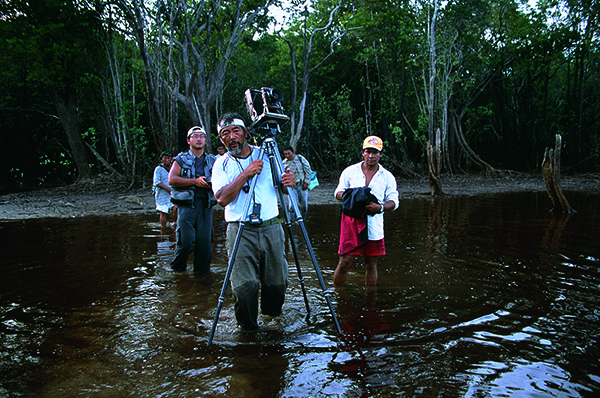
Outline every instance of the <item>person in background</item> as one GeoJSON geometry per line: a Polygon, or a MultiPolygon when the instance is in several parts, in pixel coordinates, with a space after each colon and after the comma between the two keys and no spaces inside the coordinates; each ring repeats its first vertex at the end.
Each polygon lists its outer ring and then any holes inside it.
{"type": "MultiPolygon", "coordinates": [[[[283,164],[286,169],[289,168],[295,178],[295,186],[289,190],[289,196],[295,199],[298,205],[302,218],[306,220],[308,208],[309,186],[312,171],[309,162],[301,154],[296,154],[292,146],[288,145],[283,148],[284,159],[283,164]]],[[[292,211],[291,201],[289,197],[287,201],[289,210],[292,211]]],[[[296,219],[292,214],[292,220],[296,219]]]]}
{"type": "Polygon", "coordinates": [[[156,205],[156,209],[159,213],[159,220],[161,227],[162,233],[166,234],[167,216],[172,208],[173,214],[173,222],[177,223],[177,207],[172,203],[170,201],[171,188],[168,182],[168,176],[173,155],[170,151],[163,151],[160,155],[161,163],[155,168],[153,178],[153,191],[156,205]]]}
{"type": "Polygon", "coordinates": [[[216,157],[217,159],[222,156],[227,152],[227,150],[224,144],[220,141],[219,142],[216,149],[218,154],[217,155],[216,157]]]}
{"type": "Polygon", "coordinates": [[[378,278],[377,266],[379,257],[385,255],[383,219],[383,213],[395,210],[399,204],[399,196],[395,177],[379,163],[382,156],[383,142],[379,137],[369,136],[364,140],[362,150],[363,161],[348,167],[341,174],[338,185],[334,193],[336,199],[343,202],[343,208],[353,192],[364,187],[370,188],[365,192],[373,199],[362,205],[358,212],[363,214],[364,219],[360,217],[350,217],[342,212],[339,254],[339,262],[334,273],[334,285],[343,285],[356,255],[363,255],[365,264],[365,282],[368,286],[377,284],[378,278]],[[364,229],[365,235],[359,232],[364,229]],[[367,239],[362,239],[362,235],[367,239]]]}
{"type": "Polygon", "coordinates": [[[174,161],[169,174],[168,182],[175,189],[190,191],[191,202],[178,203],[179,211],[176,235],[177,240],[175,256],[171,263],[171,269],[175,271],[185,271],[187,267],[187,262],[190,252],[194,252],[193,272],[205,273],[209,272],[212,259],[212,223],[213,207],[216,203],[211,187],[211,176],[215,155],[205,153],[206,139],[206,132],[202,127],[194,126],[187,132],[187,141],[189,145],[189,150],[178,154],[174,161]]]}
{"type": "MultiPolygon", "coordinates": [[[[246,331],[256,331],[260,329],[258,321],[259,285],[261,289],[260,306],[262,314],[268,317],[278,317],[281,313],[288,282],[288,266],[285,256],[284,233],[280,220],[276,218],[279,214],[277,192],[275,188],[268,155],[264,153],[259,159],[260,148],[248,144],[248,130],[242,117],[235,113],[226,113],[219,119],[217,128],[220,138],[227,148],[229,152],[217,160],[213,169],[213,190],[219,205],[225,207],[224,216],[227,223],[226,246],[230,257],[235,244],[240,221],[249,221],[244,224],[231,274],[231,283],[237,323],[246,331]],[[250,220],[244,220],[244,206],[250,194],[250,220]],[[256,179],[255,189],[250,193],[252,179],[256,179]]],[[[280,176],[284,192],[294,185],[294,176],[288,170],[280,176]]]]}

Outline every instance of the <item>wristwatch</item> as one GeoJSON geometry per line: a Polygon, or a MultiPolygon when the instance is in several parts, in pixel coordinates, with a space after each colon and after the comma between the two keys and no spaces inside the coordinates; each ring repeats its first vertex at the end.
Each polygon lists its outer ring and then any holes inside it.
{"type": "Polygon", "coordinates": [[[379,213],[384,213],[384,205],[381,205],[380,203],[381,208],[380,206],[380,210],[379,213]]]}

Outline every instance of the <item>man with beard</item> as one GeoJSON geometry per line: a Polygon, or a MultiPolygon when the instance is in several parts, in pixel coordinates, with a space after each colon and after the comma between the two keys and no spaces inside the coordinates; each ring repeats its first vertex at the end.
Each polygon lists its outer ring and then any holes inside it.
{"type": "MultiPolygon", "coordinates": [[[[194,126],[187,132],[187,141],[189,145],[189,151],[179,153],[170,169],[168,182],[173,189],[186,190],[190,193],[190,201],[176,203],[179,208],[178,220],[176,234],[177,240],[175,256],[171,263],[171,269],[175,271],[185,271],[187,267],[187,261],[190,253],[194,251],[194,272],[206,273],[210,271],[210,265],[212,258],[212,223],[213,207],[216,203],[210,184],[212,170],[215,159],[213,154],[205,153],[206,133],[202,127],[194,126]]],[[[175,196],[170,200],[175,201],[175,196]]]]}
{"type": "MultiPolygon", "coordinates": [[[[261,286],[261,313],[269,317],[280,316],[288,281],[288,266],[284,252],[284,231],[277,217],[279,213],[277,194],[267,153],[259,158],[260,148],[248,144],[248,130],[242,117],[234,113],[227,113],[220,118],[217,127],[220,139],[229,151],[214,164],[212,181],[214,193],[219,204],[225,208],[225,219],[228,223],[226,241],[229,256],[231,256],[239,228],[239,223],[243,221],[245,204],[249,194],[251,200],[250,209],[254,221],[245,223],[231,275],[231,283],[235,307],[235,315],[238,323],[245,331],[256,331],[260,329],[258,322],[258,306],[259,286],[261,286]],[[249,192],[253,178],[257,179],[254,191],[249,192]]],[[[294,186],[294,175],[287,170],[280,177],[286,194],[286,187],[294,186]]]]}

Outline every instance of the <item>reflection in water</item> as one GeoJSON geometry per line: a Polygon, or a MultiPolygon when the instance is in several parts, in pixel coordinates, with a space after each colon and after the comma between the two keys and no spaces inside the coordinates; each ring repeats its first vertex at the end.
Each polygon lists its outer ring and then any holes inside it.
{"type": "Polygon", "coordinates": [[[559,249],[560,239],[562,231],[566,228],[566,225],[570,217],[570,214],[555,214],[552,218],[550,224],[546,230],[546,234],[542,242],[542,247],[547,250],[543,254],[541,260],[545,260],[547,261],[551,258],[550,254],[558,253],[559,249]]]}
{"type": "Polygon", "coordinates": [[[447,242],[448,213],[449,209],[448,202],[442,198],[437,197],[429,199],[430,205],[427,223],[428,228],[426,237],[427,245],[431,253],[436,253],[443,254],[446,252],[447,242]]]}
{"type": "Polygon", "coordinates": [[[339,339],[346,344],[346,348],[350,348],[372,342],[377,336],[382,337],[386,335],[390,328],[379,309],[377,308],[376,299],[377,286],[366,286],[366,294],[362,305],[354,304],[350,298],[346,289],[343,286],[335,288],[338,294],[338,310],[339,316],[343,319],[341,326],[343,334],[339,339]]]}
{"type": "Polygon", "coordinates": [[[360,385],[361,389],[383,387],[389,388],[395,384],[394,373],[386,365],[387,350],[381,348],[385,346],[385,339],[390,330],[390,326],[377,306],[377,286],[364,286],[365,292],[353,291],[349,292],[346,286],[335,287],[339,298],[337,307],[341,320],[341,328],[343,333],[340,337],[341,345],[341,351],[333,356],[330,366],[337,371],[348,376],[353,379],[360,385]]]}
{"type": "Polygon", "coordinates": [[[352,266],[345,286],[332,288],[332,277],[338,259],[339,205],[311,207],[306,226],[344,334],[339,337],[304,245],[300,241],[299,252],[311,310],[308,318],[289,243],[290,284],[280,323],[261,318],[269,330],[251,335],[237,329],[230,292],[226,297],[212,347],[206,345],[227,264],[222,213],[215,212],[213,270],[212,274],[172,273],[168,269],[175,244],[173,234],[163,235],[154,216],[0,222],[0,336],[0,396],[169,396],[318,397],[391,396],[596,396],[600,390],[600,285],[597,278],[600,265],[600,194],[568,194],[579,214],[563,216],[551,214],[545,193],[526,193],[465,198],[407,199],[386,218],[386,255],[379,264],[379,286],[366,288],[360,266],[352,266]]]}

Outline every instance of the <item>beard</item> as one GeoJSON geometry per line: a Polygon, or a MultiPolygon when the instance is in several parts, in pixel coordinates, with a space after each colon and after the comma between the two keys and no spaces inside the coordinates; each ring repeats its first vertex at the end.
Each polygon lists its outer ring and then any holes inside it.
{"type": "Polygon", "coordinates": [[[205,147],[204,143],[198,143],[200,142],[196,143],[196,145],[193,145],[193,148],[197,150],[205,149],[203,148],[205,147]]]}
{"type": "Polygon", "coordinates": [[[232,150],[230,146],[227,146],[228,151],[233,155],[237,155],[241,153],[246,146],[248,145],[246,141],[243,142],[243,144],[238,141],[233,141],[229,143],[231,145],[232,142],[235,142],[237,144],[237,148],[232,150]]]}

